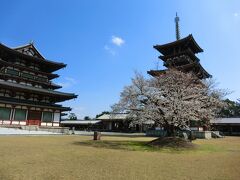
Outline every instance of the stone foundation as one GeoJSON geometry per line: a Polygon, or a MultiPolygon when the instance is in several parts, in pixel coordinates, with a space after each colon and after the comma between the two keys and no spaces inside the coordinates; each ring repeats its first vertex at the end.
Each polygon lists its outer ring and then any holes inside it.
{"type": "Polygon", "coordinates": [[[212,134],[211,131],[192,131],[192,135],[197,138],[200,139],[211,139],[212,138],[212,134]]]}
{"type": "MultiPolygon", "coordinates": [[[[199,139],[211,139],[212,137],[212,131],[191,131],[193,136],[199,139]]],[[[150,130],[146,131],[146,136],[158,137],[162,137],[166,136],[166,131],[162,130],[150,130]]],[[[189,130],[188,132],[187,130],[186,132],[189,137],[190,133],[189,130]]],[[[219,132],[213,131],[217,134],[219,134],[219,132]]],[[[182,133],[181,131],[180,133],[182,133]]]]}
{"type": "Polygon", "coordinates": [[[21,126],[21,129],[25,130],[34,131],[43,131],[55,133],[69,134],[69,128],[67,127],[52,127],[40,126],[36,126],[32,125],[30,126],[21,126]]]}
{"type": "Polygon", "coordinates": [[[69,134],[70,134],[69,129],[68,127],[48,127],[40,126],[39,129],[39,131],[44,131],[56,133],[69,134]]]}

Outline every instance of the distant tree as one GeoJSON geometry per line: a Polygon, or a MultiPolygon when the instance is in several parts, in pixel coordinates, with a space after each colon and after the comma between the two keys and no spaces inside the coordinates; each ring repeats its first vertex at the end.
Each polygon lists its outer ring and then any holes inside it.
{"type": "Polygon", "coordinates": [[[84,120],[90,120],[92,119],[88,116],[86,116],[85,115],[84,120]]]}
{"type": "Polygon", "coordinates": [[[77,120],[77,117],[75,113],[70,113],[68,117],[70,120],[77,120]]]}
{"type": "Polygon", "coordinates": [[[219,115],[221,117],[225,117],[229,118],[234,117],[240,117],[240,104],[239,99],[237,102],[229,100],[230,99],[225,99],[227,100],[224,100],[226,104],[227,105],[223,108],[222,109],[219,115]]]}
{"type": "Polygon", "coordinates": [[[169,70],[157,78],[146,79],[140,74],[136,74],[135,78],[132,79],[132,85],[126,86],[121,94],[120,101],[112,107],[113,112],[123,112],[130,111],[129,115],[138,123],[143,123],[150,120],[154,121],[156,125],[161,125],[167,132],[167,136],[172,136],[175,134],[175,130],[180,129],[189,129],[190,121],[199,121],[204,120],[208,122],[215,117],[224,104],[221,99],[225,95],[220,90],[212,89],[212,82],[204,83],[193,75],[184,73],[176,70],[169,70]]]}
{"type": "Polygon", "coordinates": [[[110,114],[110,112],[108,111],[104,111],[101,113],[96,115],[96,119],[97,118],[105,114],[110,114]]]}

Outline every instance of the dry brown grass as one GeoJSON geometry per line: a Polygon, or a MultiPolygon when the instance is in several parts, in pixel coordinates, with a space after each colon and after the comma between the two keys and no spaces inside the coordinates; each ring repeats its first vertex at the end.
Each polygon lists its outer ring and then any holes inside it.
{"type": "MultiPolygon", "coordinates": [[[[234,179],[240,179],[239,166],[240,168],[240,137],[228,137],[223,139],[199,140],[193,142],[199,145],[199,149],[192,151],[184,151],[179,152],[171,151],[143,151],[146,149],[137,148],[130,150],[127,148],[120,149],[112,146],[105,147],[103,142],[102,145],[94,148],[92,143],[81,144],[81,142],[91,142],[92,137],[86,136],[46,136],[30,137],[10,136],[0,138],[0,180],[17,179],[31,180],[38,179],[44,180],[65,179],[70,180],[81,179],[85,180],[104,179],[109,179],[113,180],[118,179],[128,180],[155,179],[234,179]]],[[[141,138],[137,137],[133,138],[123,137],[102,137],[104,142],[115,142],[114,145],[120,144],[131,149],[132,144],[121,144],[124,142],[144,142],[152,140],[152,138],[141,138]]]]}

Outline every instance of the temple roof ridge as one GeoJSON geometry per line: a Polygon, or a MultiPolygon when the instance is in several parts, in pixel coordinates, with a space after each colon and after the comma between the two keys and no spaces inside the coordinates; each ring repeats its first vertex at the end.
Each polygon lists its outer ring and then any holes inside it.
{"type": "Polygon", "coordinates": [[[34,45],[34,43],[32,42],[29,43],[24,45],[22,45],[12,48],[13,49],[25,54],[27,53],[24,53],[24,50],[27,51],[31,50],[32,48],[32,51],[36,54],[33,54],[31,55],[30,53],[26,54],[29,55],[33,56],[36,55],[38,58],[45,59],[44,57],[34,45]]]}
{"type": "MultiPolygon", "coordinates": [[[[9,52],[14,53],[17,55],[21,56],[21,57],[31,60],[35,60],[33,61],[37,60],[36,62],[49,66],[49,65],[53,67],[54,67],[56,68],[52,68],[54,69],[50,71],[52,72],[58,70],[67,66],[67,65],[63,63],[50,60],[46,59],[43,59],[39,57],[33,56],[23,53],[19,52],[19,51],[9,47],[2,43],[0,43],[0,49],[3,49],[9,52]]],[[[21,47],[16,47],[19,48],[21,47]]]]}

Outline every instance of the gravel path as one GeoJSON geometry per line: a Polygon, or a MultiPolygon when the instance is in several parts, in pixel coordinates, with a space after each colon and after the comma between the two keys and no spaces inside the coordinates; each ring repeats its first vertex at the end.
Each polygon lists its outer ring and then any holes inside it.
{"type": "MultiPolygon", "coordinates": [[[[144,136],[147,134],[143,133],[130,133],[114,132],[101,132],[102,135],[113,136],[144,136]]],[[[75,130],[74,133],[77,135],[92,135],[95,133],[92,131],[79,131],[75,130]]],[[[70,130],[70,133],[72,133],[72,130],[70,130]]]]}
{"type": "MultiPolygon", "coordinates": [[[[55,133],[44,131],[33,131],[25,130],[14,128],[6,128],[0,127],[0,136],[3,135],[59,135],[62,133],[55,133]]],[[[145,136],[145,133],[130,133],[112,132],[101,132],[102,135],[113,136],[145,136]]],[[[92,135],[95,133],[92,131],[79,131],[75,130],[74,133],[76,135],[92,135]]],[[[70,134],[72,134],[72,132],[70,129],[70,134]]]]}
{"type": "Polygon", "coordinates": [[[1,128],[0,126],[0,135],[56,135],[61,133],[55,133],[43,131],[33,131],[23,130],[15,128],[1,128]]]}

